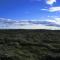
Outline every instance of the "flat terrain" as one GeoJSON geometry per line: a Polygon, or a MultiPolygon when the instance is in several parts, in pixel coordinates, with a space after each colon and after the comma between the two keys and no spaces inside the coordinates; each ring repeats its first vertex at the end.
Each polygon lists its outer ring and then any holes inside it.
{"type": "Polygon", "coordinates": [[[54,59],[57,60],[55,59],[59,60],[57,59],[60,58],[60,31],[58,30],[41,30],[43,29],[39,30],[26,30],[20,29],[10,30],[12,29],[8,30],[9,29],[5,30],[0,30],[0,60],[3,60],[1,59],[6,60],[52,60],[54,59]]]}

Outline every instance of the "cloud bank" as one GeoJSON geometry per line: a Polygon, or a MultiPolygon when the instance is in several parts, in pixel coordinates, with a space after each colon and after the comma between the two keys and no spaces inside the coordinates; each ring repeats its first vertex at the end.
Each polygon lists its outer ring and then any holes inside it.
{"type": "Polygon", "coordinates": [[[56,30],[60,30],[60,18],[54,18],[54,20],[49,20],[51,19],[47,20],[49,19],[43,20],[14,20],[8,19],[0,18],[0,29],[43,29],[56,30]]]}

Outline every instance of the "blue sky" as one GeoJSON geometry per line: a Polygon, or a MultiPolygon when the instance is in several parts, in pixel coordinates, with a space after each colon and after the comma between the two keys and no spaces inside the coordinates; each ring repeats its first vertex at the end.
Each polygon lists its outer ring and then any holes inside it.
{"type": "MultiPolygon", "coordinates": [[[[48,4],[45,2],[49,0],[0,0],[0,18],[7,18],[7,19],[19,19],[19,20],[22,20],[22,19],[25,20],[28,19],[29,21],[30,19],[37,19],[38,20],[38,19],[45,19],[45,18],[48,18],[48,15],[50,18],[51,16],[57,16],[60,17],[60,14],[59,14],[60,12],[58,11],[57,12],[51,12],[49,11],[49,8],[53,7],[53,8],[56,8],[56,6],[60,6],[60,1],[59,0],[56,1],[56,3],[53,4],[52,2],[51,4],[48,3],[48,4]],[[54,7],[55,6],[55,7],[54,7]]],[[[60,8],[60,7],[59,8],[60,8]]]]}
{"type": "Polygon", "coordinates": [[[45,28],[52,29],[60,29],[59,26],[60,28],[60,0],[0,0],[0,29],[3,28],[3,29],[6,28],[32,28],[33,29],[38,28],[42,28],[47,29],[45,28]],[[29,22],[29,20],[32,20],[32,21],[29,22]],[[54,27],[49,27],[49,26],[53,26],[54,27]],[[33,24],[36,23],[38,25],[33,24]],[[31,22],[33,21],[33,23],[31,22]]]}

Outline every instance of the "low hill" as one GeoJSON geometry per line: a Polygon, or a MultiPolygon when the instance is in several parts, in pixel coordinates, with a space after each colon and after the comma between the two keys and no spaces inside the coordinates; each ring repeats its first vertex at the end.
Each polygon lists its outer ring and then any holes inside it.
{"type": "Polygon", "coordinates": [[[1,59],[6,60],[47,60],[51,59],[49,60],[57,59],[58,60],[60,57],[60,31],[58,30],[41,30],[43,29],[35,30],[30,30],[16,29],[9,29],[11,30],[7,29],[3,30],[1,28],[0,33],[0,60],[3,60],[1,59]]]}

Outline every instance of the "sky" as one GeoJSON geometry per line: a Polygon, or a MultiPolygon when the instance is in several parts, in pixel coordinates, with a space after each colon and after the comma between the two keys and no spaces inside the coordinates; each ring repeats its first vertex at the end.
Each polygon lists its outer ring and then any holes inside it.
{"type": "Polygon", "coordinates": [[[50,19],[54,17],[60,17],[60,13],[59,15],[60,11],[60,0],[0,0],[0,18],[14,19],[23,20],[35,20],[33,19],[38,20],[39,20],[48,19],[46,18],[50,19]]]}
{"type": "Polygon", "coordinates": [[[0,0],[0,29],[6,29],[4,28],[8,29],[12,29],[10,28],[14,29],[12,28],[17,29],[22,28],[27,29],[25,28],[30,29],[32,28],[33,29],[40,29],[38,28],[42,29],[40,28],[49,29],[54,29],[52,30],[57,29],[59,29],[60,31],[60,0],[0,0]]]}

